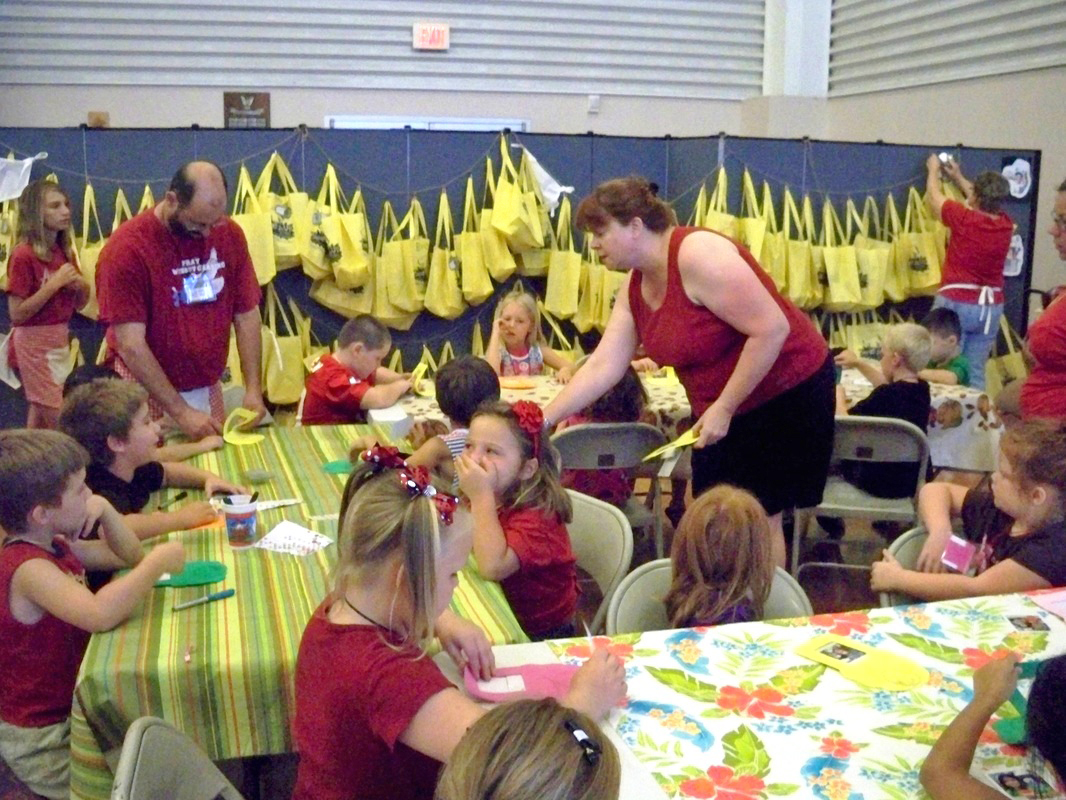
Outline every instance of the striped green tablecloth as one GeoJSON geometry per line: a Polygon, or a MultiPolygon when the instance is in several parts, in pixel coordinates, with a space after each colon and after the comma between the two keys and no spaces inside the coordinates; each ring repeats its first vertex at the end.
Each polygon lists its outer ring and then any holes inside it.
{"type": "MultiPolygon", "coordinates": [[[[236,551],[229,547],[221,524],[175,535],[185,544],[187,560],[218,560],[228,566],[225,582],[207,587],[155,589],[131,619],[113,631],[92,636],[80,673],[72,718],[72,797],[109,798],[112,778],[103,754],[120,746],[127,726],[144,714],[162,717],[191,736],[215,760],[292,751],[290,723],[294,709],[293,677],[297,650],[305,624],[326,594],[337,555],[335,544],[303,558],[254,548],[236,551]],[[172,605],[224,588],[235,588],[235,597],[175,612],[172,605]]],[[[196,458],[197,465],[239,482],[245,470],[259,467],[275,474],[271,481],[258,486],[261,500],[299,497],[304,503],[259,513],[261,534],[286,518],[336,539],[335,515],[346,476],[327,473],[322,464],[345,458],[351,441],[365,426],[269,428],[262,443],[241,447],[231,447],[196,458]]],[[[453,610],[480,625],[494,644],[527,641],[497,585],[483,580],[471,569],[463,570],[453,601],[453,610]]]]}

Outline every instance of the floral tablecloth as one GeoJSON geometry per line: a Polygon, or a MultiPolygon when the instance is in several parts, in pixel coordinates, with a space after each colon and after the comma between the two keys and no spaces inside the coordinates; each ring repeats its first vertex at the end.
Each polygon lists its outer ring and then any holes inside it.
{"type": "MultiPolygon", "coordinates": [[[[600,637],[627,665],[629,696],[625,707],[611,713],[610,725],[667,797],[742,800],[783,796],[843,800],[922,798],[918,772],[933,742],[971,698],[973,670],[1010,649],[1028,659],[1042,659],[1066,651],[1066,624],[1022,595],[1008,595],[716,627],[600,637]],[[908,691],[871,690],[843,678],[839,673],[796,654],[797,647],[823,633],[835,633],[907,658],[928,670],[928,682],[908,691]]],[[[1025,773],[1035,769],[1022,749],[1005,745],[989,725],[981,739],[972,772],[981,778],[1004,772],[1025,773]]],[[[508,664],[545,646],[563,662],[580,663],[589,653],[586,638],[497,648],[508,664]]],[[[623,786],[623,798],[642,796],[623,786]]]]}
{"type": "MultiPolygon", "coordinates": [[[[995,469],[1002,424],[995,412],[989,396],[981,390],[941,384],[931,384],[931,405],[927,432],[932,463],[935,467],[971,471],[991,472],[995,469]]],[[[841,379],[849,407],[869,395],[873,387],[857,369],[846,369],[841,379]]]]}

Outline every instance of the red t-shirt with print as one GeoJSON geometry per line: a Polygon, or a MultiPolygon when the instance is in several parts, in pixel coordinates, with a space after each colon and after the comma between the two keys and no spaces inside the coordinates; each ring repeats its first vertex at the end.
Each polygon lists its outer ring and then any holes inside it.
{"type": "MultiPolygon", "coordinates": [[[[70,260],[58,245],[52,248],[51,258],[48,262],[40,261],[30,244],[23,242],[15,247],[11,254],[8,269],[8,294],[25,300],[37,292],[46,279],[70,260]]],[[[77,292],[73,286],[67,285],[54,294],[33,316],[20,325],[24,327],[40,326],[64,323],[68,322],[76,310],[77,292]]]]}
{"type": "Polygon", "coordinates": [[[331,355],[326,355],[319,360],[306,380],[300,420],[303,425],[321,425],[365,422],[366,416],[361,406],[363,397],[375,383],[375,373],[362,379],[331,355]]]}

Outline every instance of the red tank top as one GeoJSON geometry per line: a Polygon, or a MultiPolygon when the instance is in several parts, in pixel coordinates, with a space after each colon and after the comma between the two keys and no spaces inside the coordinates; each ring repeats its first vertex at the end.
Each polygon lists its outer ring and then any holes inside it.
{"type": "Polygon", "coordinates": [[[53,552],[24,541],[14,540],[7,542],[0,551],[0,637],[3,644],[3,656],[0,660],[0,719],[14,726],[36,728],[60,723],[69,717],[77,674],[90,637],[89,633],[46,613],[36,624],[22,624],[12,616],[10,606],[10,585],[15,572],[23,563],[36,558],[48,559],[64,572],[84,581],[84,568],[64,540],[56,539],[53,552]]]}
{"type": "MultiPolygon", "coordinates": [[[[629,301],[639,338],[648,356],[659,364],[673,366],[686,392],[694,413],[698,418],[720,394],[734,370],[746,340],[745,336],[706,308],[691,301],[685,294],[678,266],[678,252],[684,238],[700,228],[676,227],[671,236],[668,253],[668,272],[666,293],[661,307],[653,311],[642,298],[642,275],[638,270],[632,273],[629,290],[629,301]]],[[[767,374],[737,409],[740,414],[758,407],[809,378],[822,366],[828,356],[827,344],[811,321],[799,308],[779,294],[769,276],[745,247],[731,239],[737,246],[739,253],[786,316],[790,330],[776,361],[767,374]]]]}

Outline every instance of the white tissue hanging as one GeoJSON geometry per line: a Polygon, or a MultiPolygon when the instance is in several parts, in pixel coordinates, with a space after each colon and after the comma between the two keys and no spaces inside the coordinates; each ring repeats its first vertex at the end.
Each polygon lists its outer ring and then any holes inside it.
{"type": "Polygon", "coordinates": [[[570,194],[574,192],[574,187],[561,185],[555,178],[542,167],[529,149],[524,147],[526,157],[532,170],[533,175],[536,179],[539,185],[546,204],[550,213],[554,213],[559,205],[562,193],[570,194]]]}
{"type": "Polygon", "coordinates": [[[48,157],[48,152],[41,152],[29,158],[20,160],[6,159],[0,159],[0,202],[12,199],[18,198],[28,184],[33,163],[38,160],[42,160],[48,157]]]}

